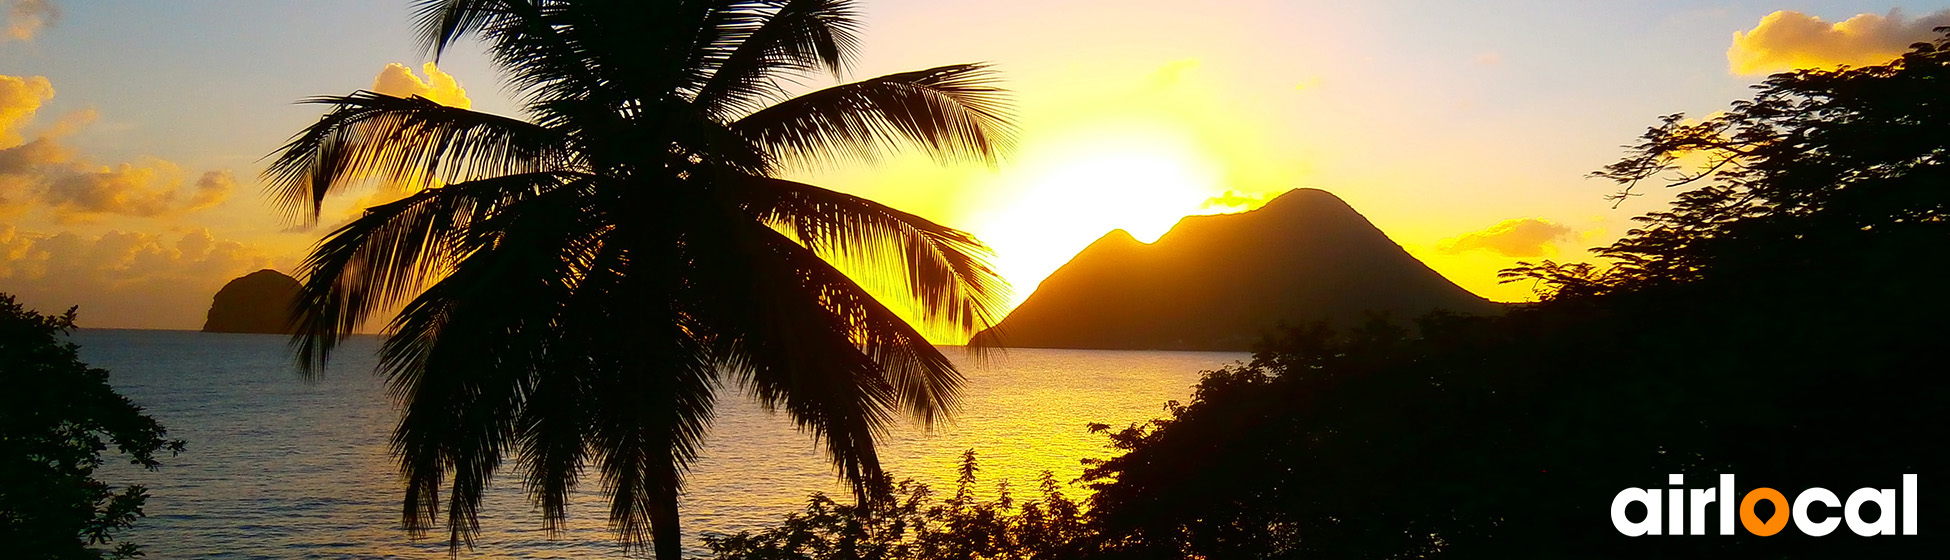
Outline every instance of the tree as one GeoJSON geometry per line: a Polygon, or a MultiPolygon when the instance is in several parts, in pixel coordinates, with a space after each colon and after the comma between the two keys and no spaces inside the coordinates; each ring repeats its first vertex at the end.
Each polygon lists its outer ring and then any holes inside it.
{"type": "Polygon", "coordinates": [[[74,328],[75,309],[58,316],[45,316],[19,305],[11,295],[0,294],[0,382],[8,389],[0,392],[0,546],[16,557],[58,559],[127,558],[141,555],[136,544],[124,542],[107,551],[93,547],[110,543],[116,531],[130,527],[141,515],[147,491],[137,484],[115,489],[93,477],[104,461],[100,454],[111,444],[134,464],[150,469],[158,467],[157,454],[181,452],[183,441],[166,439],[166,429],[107,384],[108,372],[80,362],[76,345],[61,340],[74,328]]]}
{"type": "Polygon", "coordinates": [[[392,443],[406,481],[404,525],[417,532],[436,526],[444,504],[450,547],[469,543],[483,490],[506,461],[512,458],[549,527],[557,527],[586,464],[600,470],[610,501],[609,520],[627,544],[653,540],[658,558],[679,554],[676,497],[723,386],[730,382],[823,440],[831,460],[864,501],[882,475],[873,442],[901,412],[926,423],[954,409],[961,376],[925,338],[844,272],[862,273],[917,309],[922,320],[967,334],[994,322],[1007,290],[973,236],[865,199],[774,177],[784,169],[841,161],[872,161],[902,145],[915,144],[942,161],[994,161],[1013,142],[1002,96],[984,65],[962,64],[883,76],[787,98],[782,83],[821,72],[842,75],[857,49],[855,5],[847,0],[421,0],[416,9],[419,34],[435,57],[467,37],[482,41],[527,112],[526,121],[369,92],[309,99],[331,110],[281,149],[266,173],[275,195],[300,220],[315,222],[324,197],[366,180],[415,185],[413,195],[368,210],[324,239],[304,264],[295,347],[309,371],[325,363],[337,343],[379,311],[405,304],[386,326],[381,368],[405,405],[392,443]]]}
{"type": "MultiPolygon", "coordinates": [[[[1621,161],[1598,172],[1626,186],[1650,179],[1685,188],[1671,207],[1640,218],[1641,226],[1601,252],[1613,265],[1541,263],[1506,271],[1506,277],[1539,281],[1545,298],[1494,317],[1426,316],[1413,335],[1379,324],[1341,334],[1322,327],[1291,329],[1265,342],[1251,363],[1205,374],[1190,404],[1172,407],[1170,418],[1110,433],[1122,455],[1096,463],[1084,476],[1096,488],[1090,517],[1106,555],[1135,558],[1727,558],[1909,557],[1943,550],[1941,536],[1861,537],[1844,530],[1818,539],[1799,536],[1628,537],[1613,529],[1607,505],[1622,488],[1665,488],[1666,474],[1683,474],[1688,488],[1713,487],[1715,474],[1737,474],[1737,489],[1890,488],[1902,473],[1931,478],[1950,471],[1942,403],[1950,398],[1950,378],[1941,375],[1950,239],[1950,139],[1950,52],[1940,40],[1882,66],[1777,74],[1759,86],[1755,98],[1700,122],[1665,116],[1621,161]],[[1704,160],[1705,172],[1681,166],[1704,160]]],[[[1950,511],[1925,499],[1919,519],[1950,511]]]]}
{"type": "Polygon", "coordinates": [[[1632,147],[1625,158],[1593,174],[1623,185],[1613,200],[1626,201],[1643,182],[1662,181],[1669,188],[1685,188],[1670,208],[1636,218],[1642,225],[1598,253],[1616,264],[1601,271],[1589,266],[1526,263],[1504,274],[1507,279],[1540,279],[1551,293],[1564,289],[1567,297],[1704,281],[1734,283],[1782,273],[1784,267],[1812,274],[1816,268],[1884,282],[1918,278],[1916,267],[1942,272],[1940,259],[1911,260],[1912,251],[1939,241],[1950,224],[1950,159],[1950,139],[1940,133],[1950,122],[1950,52],[1950,38],[1914,45],[1912,51],[1885,65],[1782,73],[1768,77],[1752,100],[1736,101],[1728,111],[1694,122],[1679,114],[1665,116],[1632,147]]]}

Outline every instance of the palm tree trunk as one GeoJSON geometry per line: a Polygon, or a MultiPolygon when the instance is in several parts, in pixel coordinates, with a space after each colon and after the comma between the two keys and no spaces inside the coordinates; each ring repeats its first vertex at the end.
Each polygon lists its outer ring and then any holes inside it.
{"type": "Polygon", "coordinates": [[[673,465],[667,470],[656,474],[659,480],[652,481],[654,495],[650,497],[649,512],[655,556],[656,560],[680,560],[682,556],[681,532],[679,526],[678,504],[679,482],[676,470],[673,465]]]}

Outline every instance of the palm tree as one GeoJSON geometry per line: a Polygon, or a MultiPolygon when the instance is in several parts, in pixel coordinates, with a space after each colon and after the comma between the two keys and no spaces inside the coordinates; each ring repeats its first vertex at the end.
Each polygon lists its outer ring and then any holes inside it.
{"type": "Polygon", "coordinates": [[[371,208],[321,241],[304,264],[294,349],[308,374],[323,366],[337,344],[383,310],[401,310],[385,327],[380,366],[404,408],[392,441],[405,481],[404,524],[419,533],[439,524],[443,504],[451,548],[472,544],[478,505],[493,476],[512,458],[550,529],[558,527],[586,464],[600,471],[613,527],[628,545],[652,541],[659,559],[679,556],[676,496],[727,383],[815,435],[861,500],[882,476],[874,443],[902,413],[928,424],[954,409],[961,375],[923,336],[842,271],[891,279],[892,297],[911,302],[923,321],[967,334],[993,323],[1007,292],[981,243],[966,233],[857,197],[774,177],[789,166],[875,159],[903,145],[917,145],[941,161],[994,161],[1013,141],[1002,94],[983,65],[963,64],[885,76],[788,97],[782,86],[809,75],[844,72],[857,46],[855,8],[847,0],[421,0],[416,25],[434,57],[464,38],[483,42],[528,113],[524,121],[370,92],[308,99],[330,110],[277,153],[265,174],[274,195],[300,222],[315,223],[327,195],[370,180],[414,183],[412,195],[371,208]]]}

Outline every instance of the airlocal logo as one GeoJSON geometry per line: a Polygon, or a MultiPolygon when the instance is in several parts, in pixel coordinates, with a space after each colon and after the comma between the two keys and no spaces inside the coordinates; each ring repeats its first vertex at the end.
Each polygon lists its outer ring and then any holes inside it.
{"type": "MultiPolygon", "coordinates": [[[[1812,536],[1823,536],[1832,532],[1845,520],[1851,531],[1863,536],[1896,535],[1898,493],[1892,489],[1861,488],[1852,492],[1844,503],[1831,491],[1821,488],[1810,488],[1798,494],[1791,504],[1780,491],[1764,487],[1751,490],[1735,504],[1735,474],[1721,474],[1717,488],[1688,489],[1670,488],[1663,494],[1657,489],[1627,488],[1616,495],[1611,505],[1611,519],[1615,528],[1625,536],[1662,535],[1662,527],[1668,535],[1706,535],[1707,506],[1717,504],[1718,535],[1733,535],[1736,510],[1742,527],[1753,535],[1764,537],[1780,533],[1791,518],[1799,532],[1812,536]],[[1628,506],[1633,503],[1642,504],[1646,510],[1645,519],[1635,522],[1628,518],[1628,506]],[[1759,517],[1755,506],[1763,501],[1772,503],[1773,513],[1764,521],[1759,517]],[[1864,521],[1864,508],[1873,503],[1877,510],[1875,521],[1864,521]],[[1839,518],[1832,512],[1814,511],[1816,505],[1841,509],[1839,518]]],[[[1904,474],[1900,494],[1902,535],[1917,535],[1917,474],[1904,474]]],[[[1684,475],[1669,474],[1669,486],[1684,485],[1684,475]]]]}

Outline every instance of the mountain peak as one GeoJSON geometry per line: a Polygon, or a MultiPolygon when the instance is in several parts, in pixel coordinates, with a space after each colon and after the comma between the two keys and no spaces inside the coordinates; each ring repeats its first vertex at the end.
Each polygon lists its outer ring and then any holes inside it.
{"type": "Polygon", "coordinates": [[[1297,187],[1289,190],[1273,198],[1272,200],[1310,198],[1308,197],[1330,199],[1338,201],[1339,197],[1328,191],[1311,187],[1297,187]]]}
{"type": "Polygon", "coordinates": [[[289,334],[292,330],[289,322],[292,309],[302,287],[294,278],[273,270],[264,269],[230,281],[215,294],[203,328],[204,332],[289,334]]]}
{"type": "Polygon", "coordinates": [[[1110,231],[1093,243],[1113,242],[1123,243],[1121,242],[1139,243],[1133,235],[1124,229],[1118,228],[1110,231]]]}
{"type": "Polygon", "coordinates": [[[1266,202],[1259,210],[1270,210],[1279,213],[1295,212],[1314,213],[1328,211],[1337,211],[1359,215],[1352,207],[1339,197],[1327,191],[1314,188],[1294,188],[1283,193],[1266,202]]]}
{"type": "Polygon", "coordinates": [[[1372,310],[1406,321],[1438,308],[1467,313],[1493,313],[1501,307],[1462,289],[1415,259],[1333,193],[1303,187],[1287,191],[1256,210],[1241,213],[1186,217],[1153,244],[1142,244],[1121,229],[1107,233],[1045,279],[1027,300],[992,330],[978,334],[971,343],[984,345],[1071,348],[1201,350],[1245,350],[1279,324],[1301,324],[1321,320],[1344,324],[1361,320],[1372,310]]]}
{"type": "Polygon", "coordinates": [[[272,269],[262,269],[231,281],[234,282],[270,281],[280,279],[289,280],[295,283],[296,281],[289,276],[272,269]]]}

